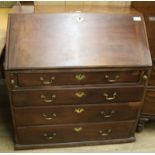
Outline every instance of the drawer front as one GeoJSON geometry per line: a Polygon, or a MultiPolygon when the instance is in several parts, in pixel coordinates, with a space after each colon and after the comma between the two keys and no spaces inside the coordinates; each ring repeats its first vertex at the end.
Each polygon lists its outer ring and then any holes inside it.
{"type": "Polygon", "coordinates": [[[143,112],[142,113],[144,114],[155,115],[155,89],[151,90],[152,89],[148,90],[147,90],[144,102],[143,112]]]}
{"type": "Polygon", "coordinates": [[[149,80],[148,84],[154,86],[155,86],[155,63],[152,64],[154,64],[152,68],[149,80]]]}
{"type": "Polygon", "coordinates": [[[16,106],[30,106],[45,105],[70,104],[87,104],[106,103],[127,102],[141,101],[143,93],[144,88],[145,87],[141,86],[133,87],[122,87],[112,88],[106,87],[108,88],[98,87],[93,87],[67,88],[63,88],[59,89],[59,88],[49,90],[23,91],[14,91],[12,95],[13,103],[16,106]]]}
{"type": "Polygon", "coordinates": [[[73,106],[49,107],[25,108],[16,108],[15,111],[15,117],[17,126],[36,125],[52,125],[57,124],[78,123],[94,122],[113,121],[119,121],[132,120],[136,120],[139,109],[140,103],[136,102],[136,103],[121,104],[115,105],[116,104],[106,105],[89,105],[73,106]]]}
{"type": "Polygon", "coordinates": [[[91,84],[100,84],[119,83],[131,83],[131,82],[135,83],[139,82],[141,73],[143,71],[120,71],[102,72],[96,71],[86,72],[82,71],[80,72],[62,72],[44,73],[22,73],[18,74],[18,85],[21,87],[40,86],[67,85],[72,85],[91,84]]]}
{"type": "Polygon", "coordinates": [[[93,141],[102,140],[115,139],[128,138],[132,136],[133,136],[133,130],[135,123],[136,122],[130,121],[132,122],[127,122],[107,123],[96,123],[84,124],[68,125],[62,126],[64,125],[54,126],[46,126],[26,127],[20,127],[17,129],[18,143],[19,144],[39,144],[58,143],[74,142],[87,141],[93,141]]]}

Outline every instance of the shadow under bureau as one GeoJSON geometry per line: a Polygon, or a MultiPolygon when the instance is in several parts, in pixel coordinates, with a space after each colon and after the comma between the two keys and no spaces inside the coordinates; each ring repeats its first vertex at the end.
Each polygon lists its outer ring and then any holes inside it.
{"type": "Polygon", "coordinates": [[[145,32],[143,17],[139,14],[113,14],[91,13],[81,13],[76,13],[31,14],[11,14],[9,17],[7,40],[5,73],[11,105],[12,117],[14,127],[15,149],[21,149],[43,147],[48,147],[80,145],[130,142],[135,140],[134,135],[142,105],[145,92],[145,88],[150,70],[152,64],[145,32]]]}

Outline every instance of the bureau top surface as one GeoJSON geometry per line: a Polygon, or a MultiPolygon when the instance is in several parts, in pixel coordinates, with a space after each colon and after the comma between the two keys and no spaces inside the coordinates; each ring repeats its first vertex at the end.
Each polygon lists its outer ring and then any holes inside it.
{"type": "Polygon", "coordinates": [[[91,13],[78,13],[73,13],[33,14],[10,14],[9,19],[7,46],[6,63],[6,69],[11,69],[56,68],[67,68],[90,67],[132,67],[151,66],[151,59],[145,31],[143,17],[131,14],[113,14],[91,13]]]}

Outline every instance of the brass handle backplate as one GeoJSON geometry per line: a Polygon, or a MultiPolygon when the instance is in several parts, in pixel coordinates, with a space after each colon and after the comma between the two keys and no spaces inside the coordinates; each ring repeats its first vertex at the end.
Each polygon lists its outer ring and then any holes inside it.
{"type": "Polygon", "coordinates": [[[110,135],[112,131],[113,130],[109,129],[105,132],[104,132],[101,130],[99,131],[100,135],[104,137],[110,135]]]}
{"type": "Polygon", "coordinates": [[[42,116],[47,120],[52,120],[55,116],[56,118],[56,114],[55,113],[51,113],[47,114],[48,113],[42,113],[42,116]]]}
{"type": "Polygon", "coordinates": [[[108,97],[110,96],[106,93],[104,93],[104,95],[106,99],[106,100],[111,101],[109,100],[114,100],[116,97],[117,93],[115,91],[112,96],[113,97],[108,97]]]}
{"type": "Polygon", "coordinates": [[[46,133],[44,133],[43,136],[48,140],[53,140],[56,135],[56,133],[53,133],[49,135],[46,133]]]}
{"type": "Polygon", "coordinates": [[[83,74],[78,74],[76,75],[75,76],[76,80],[81,81],[86,79],[86,76],[83,74]]]}
{"type": "Polygon", "coordinates": [[[55,77],[51,77],[49,81],[45,81],[44,77],[40,77],[40,81],[41,81],[43,85],[49,85],[53,84],[53,82],[55,79],[55,77]]]}
{"type": "Polygon", "coordinates": [[[44,95],[42,93],[40,97],[44,102],[49,103],[50,103],[54,101],[54,98],[56,98],[56,95],[54,94],[52,94],[50,99],[46,99],[48,98],[44,95]]]}
{"type": "Polygon", "coordinates": [[[113,110],[109,111],[111,112],[106,113],[105,111],[101,111],[101,116],[102,114],[105,118],[109,118],[113,116],[116,112],[113,110]]]}
{"type": "Polygon", "coordinates": [[[75,127],[74,130],[75,132],[79,132],[82,131],[83,128],[81,127],[75,127]]]}
{"type": "Polygon", "coordinates": [[[75,111],[78,115],[79,114],[85,111],[84,110],[83,108],[76,108],[75,111]]]}
{"type": "Polygon", "coordinates": [[[106,78],[109,83],[113,83],[117,81],[118,80],[120,76],[118,75],[116,75],[114,79],[110,79],[110,76],[109,75],[105,75],[105,80],[106,78]]]}
{"type": "Polygon", "coordinates": [[[75,93],[75,96],[79,98],[81,98],[85,96],[86,94],[86,93],[82,91],[79,91],[75,93]]]}

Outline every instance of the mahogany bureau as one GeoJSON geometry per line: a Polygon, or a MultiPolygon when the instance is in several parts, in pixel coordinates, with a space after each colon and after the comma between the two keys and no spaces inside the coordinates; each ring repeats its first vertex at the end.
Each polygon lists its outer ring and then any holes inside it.
{"type": "Polygon", "coordinates": [[[10,97],[13,124],[14,128],[15,148],[20,149],[43,147],[47,147],[70,146],[115,143],[131,142],[135,140],[134,135],[138,119],[143,103],[146,85],[150,70],[152,64],[145,30],[143,17],[139,14],[113,14],[91,13],[82,13],[76,12],[69,13],[40,14],[10,14],[8,27],[5,68],[6,80],[10,97]]]}

